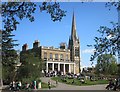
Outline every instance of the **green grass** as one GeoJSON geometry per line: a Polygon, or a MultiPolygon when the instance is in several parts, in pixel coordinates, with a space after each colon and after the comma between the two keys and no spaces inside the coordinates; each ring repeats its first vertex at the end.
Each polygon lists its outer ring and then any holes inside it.
{"type": "Polygon", "coordinates": [[[67,77],[66,80],[68,82],[63,82],[60,77],[54,77],[51,79],[56,81],[57,79],[59,83],[60,82],[67,84],[73,85],[85,86],[90,85],[104,84],[107,84],[108,82],[108,80],[97,80],[95,81],[85,80],[85,83],[83,84],[79,81],[81,80],[75,79],[74,78],[74,83],[72,84],[73,80],[73,79],[69,79],[67,77]]]}
{"type": "Polygon", "coordinates": [[[42,89],[43,88],[48,88],[48,84],[43,82],[41,84],[42,89]]]}
{"type": "MultiPolygon", "coordinates": [[[[48,84],[43,82],[41,84],[42,89],[43,88],[48,88],[48,84]]],[[[51,89],[52,88],[56,86],[51,85],[51,89]]]]}

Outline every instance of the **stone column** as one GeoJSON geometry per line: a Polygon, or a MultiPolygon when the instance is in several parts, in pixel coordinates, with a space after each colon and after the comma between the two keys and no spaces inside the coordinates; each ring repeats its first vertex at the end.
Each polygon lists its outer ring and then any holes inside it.
{"type": "Polygon", "coordinates": [[[54,71],[54,63],[52,63],[52,71],[54,71]]]}
{"type": "Polygon", "coordinates": [[[60,71],[60,63],[58,63],[58,71],[60,71]]]}
{"type": "Polygon", "coordinates": [[[71,64],[69,64],[69,73],[71,73],[71,64]]]}
{"type": "Polygon", "coordinates": [[[46,62],[46,71],[48,74],[48,62],[46,62]]]}
{"type": "Polygon", "coordinates": [[[64,65],[64,75],[65,73],[65,63],[64,65]]]}

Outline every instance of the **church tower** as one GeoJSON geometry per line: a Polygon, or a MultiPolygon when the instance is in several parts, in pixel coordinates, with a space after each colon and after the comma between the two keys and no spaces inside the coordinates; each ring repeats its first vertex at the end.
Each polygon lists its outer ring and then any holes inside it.
{"type": "Polygon", "coordinates": [[[72,23],[71,36],[69,37],[68,48],[69,50],[70,48],[70,58],[72,62],[75,62],[76,66],[76,71],[75,69],[76,73],[80,73],[80,43],[78,35],[77,37],[76,26],[76,22],[74,12],[73,13],[72,23]]]}

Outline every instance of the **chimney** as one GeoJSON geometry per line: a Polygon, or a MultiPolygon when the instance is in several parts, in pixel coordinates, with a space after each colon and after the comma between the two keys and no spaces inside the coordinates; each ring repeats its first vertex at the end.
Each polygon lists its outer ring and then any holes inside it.
{"type": "Polygon", "coordinates": [[[36,41],[33,43],[33,48],[38,48],[40,46],[40,42],[38,40],[34,40],[36,41]]]}
{"type": "Polygon", "coordinates": [[[60,43],[60,49],[66,49],[66,43],[60,43]]]}
{"type": "Polygon", "coordinates": [[[27,43],[22,46],[22,51],[27,51],[28,47],[27,43]]]}

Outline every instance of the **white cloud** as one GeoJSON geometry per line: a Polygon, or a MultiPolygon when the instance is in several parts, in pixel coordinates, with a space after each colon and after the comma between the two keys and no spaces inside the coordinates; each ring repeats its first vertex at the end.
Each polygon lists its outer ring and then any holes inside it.
{"type": "Polygon", "coordinates": [[[95,49],[84,49],[86,50],[82,50],[83,55],[84,54],[89,54],[87,53],[93,54],[91,53],[95,52],[95,49]]]}

